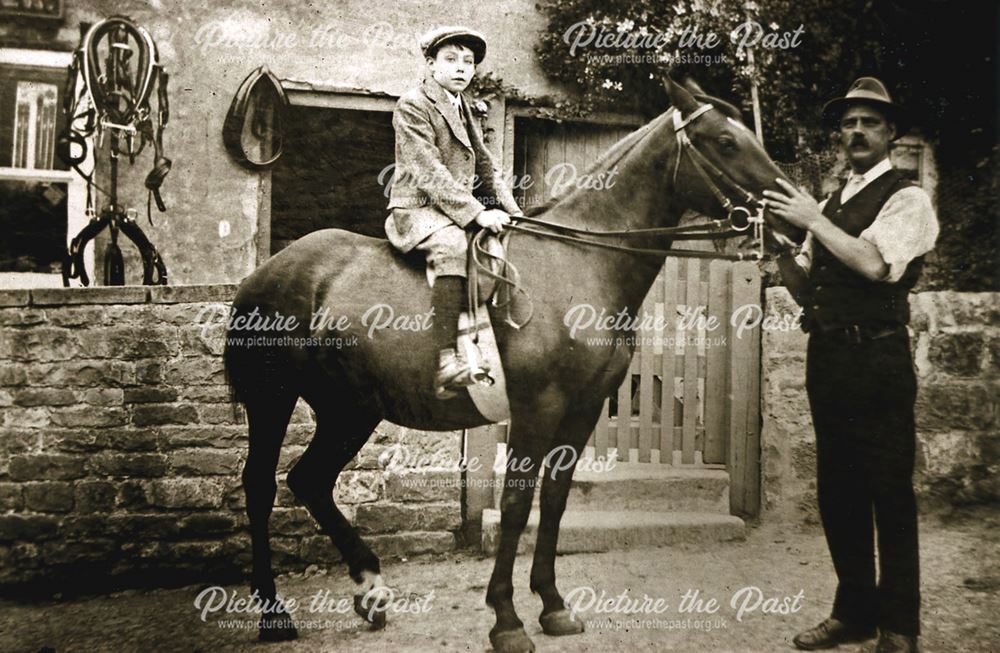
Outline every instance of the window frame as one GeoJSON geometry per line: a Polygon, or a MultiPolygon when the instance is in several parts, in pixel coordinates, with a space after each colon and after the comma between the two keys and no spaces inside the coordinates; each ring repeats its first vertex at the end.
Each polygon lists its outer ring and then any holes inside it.
{"type": "MultiPolygon", "coordinates": [[[[0,181],[31,181],[67,184],[67,231],[65,240],[67,249],[73,238],[85,227],[89,220],[86,214],[86,182],[73,170],[62,171],[58,170],[19,168],[0,166],[0,181]]],[[[12,48],[0,48],[0,66],[24,66],[65,70],[71,65],[73,52],[12,48]]],[[[62,274],[56,273],[0,272],[0,288],[63,287],[62,274]]],[[[84,262],[88,270],[94,270],[94,244],[90,241],[84,251],[84,262]]],[[[91,169],[94,163],[92,146],[87,152],[87,158],[82,165],[83,170],[91,169]]]]}

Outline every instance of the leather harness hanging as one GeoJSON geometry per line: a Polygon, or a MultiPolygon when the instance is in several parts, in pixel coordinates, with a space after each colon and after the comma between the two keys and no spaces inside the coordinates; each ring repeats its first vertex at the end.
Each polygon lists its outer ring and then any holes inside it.
{"type": "Polygon", "coordinates": [[[106,227],[112,238],[105,251],[104,285],[123,285],[125,281],[123,256],[117,242],[120,231],[139,248],[143,264],[144,285],[166,285],[167,270],[160,255],[136,223],[136,212],[120,205],[118,195],[118,158],[123,152],[132,164],[149,141],[155,149],[154,165],[144,181],[148,190],[147,217],[151,225],[151,205],[154,198],[160,212],[167,210],[159,191],[172,162],[164,156],[162,140],[169,113],[166,85],[168,76],[160,64],[157,48],[149,32],[125,16],[112,16],[93,25],[81,24],[81,41],[69,68],[63,108],[66,115],[66,129],[59,137],[56,147],[57,155],[87,181],[86,225],[70,243],[62,264],[63,285],[69,287],[71,279],[79,279],[84,287],[91,283],[84,264],[84,250],[88,243],[106,227]],[[110,183],[108,190],[94,182],[94,172],[84,172],[79,166],[88,159],[89,138],[96,136],[95,156],[107,134],[110,141],[110,183]],[[109,204],[98,214],[94,208],[93,189],[108,196],[109,204]],[[157,91],[157,113],[152,112],[150,101],[154,87],[157,91]]]}

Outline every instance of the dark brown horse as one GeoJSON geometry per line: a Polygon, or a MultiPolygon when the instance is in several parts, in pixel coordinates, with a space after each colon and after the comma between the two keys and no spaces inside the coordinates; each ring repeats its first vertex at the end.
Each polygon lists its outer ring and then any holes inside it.
{"type": "MultiPolygon", "coordinates": [[[[264,603],[276,598],[267,525],[276,493],[275,471],[286,428],[297,399],[301,397],[315,410],[317,429],[309,447],[288,474],[287,483],[340,550],[362,592],[381,585],[379,560],[336,506],[331,494],[340,471],[358,452],[382,419],[417,429],[448,430],[472,427],[486,423],[465,394],[442,402],[431,391],[437,353],[430,330],[386,327],[371,334],[362,317],[376,304],[391,307],[395,317],[414,316],[411,325],[419,325],[432,304],[423,269],[405,261],[384,241],[337,230],[323,230],[307,235],[266,262],[242,283],[233,304],[234,316],[295,316],[298,325],[275,334],[230,326],[229,337],[261,335],[340,339],[340,347],[288,341],[272,346],[240,347],[228,339],[224,365],[238,400],[245,404],[249,426],[249,453],[243,473],[253,550],[252,588],[264,603]],[[327,309],[325,326],[310,326],[311,316],[327,309]]],[[[568,445],[581,453],[606,398],[620,385],[629,367],[635,341],[626,338],[621,345],[595,344],[571,337],[563,316],[578,303],[635,316],[662,264],[662,259],[516,233],[508,254],[534,304],[533,320],[519,331],[495,317],[496,336],[506,373],[511,410],[508,456],[527,462],[508,470],[501,501],[501,539],[486,599],[497,615],[489,640],[500,653],[534,650],[513,605],[512,572],[518,541],[529,517],[540,462],[551,448],[568,445]]],[[[673,227],[687,208],[723,219],[719,191],[737,201],[732,189],[741,187],[757,197],[782,175],[731,106],[713,99],[715,110],[697,113],[703,102],[668,79],[667,86],[673,107],[611,148],[591,170],[618,168],[617,183],[605,190],[577,189],[549,205],[543,214],[548,222],[595,230],[673,227]],[[697,152],[683,156],[673,113],[692,120],[684,129],[697,152]],[[693,157],[701,156],[715,174],[706,177],[693,157]]],[[[572,619],[555,584],[556,541],[574,470],[546,474],[541,490],[541,516],[529,585],[544,601],[540,621],[547,635],[581,633],[583,624],[572,619]]],[[[290,639],[296,633],[286,613],[278,608],[264,613],[260,634],[263,639],[290,639]]],[[[670,244],[647,237],[619,239],[617,243],[652,248],[670,244]]],[[[781,225],[773,225],[798,242],[803,235],[781,225]]]]}

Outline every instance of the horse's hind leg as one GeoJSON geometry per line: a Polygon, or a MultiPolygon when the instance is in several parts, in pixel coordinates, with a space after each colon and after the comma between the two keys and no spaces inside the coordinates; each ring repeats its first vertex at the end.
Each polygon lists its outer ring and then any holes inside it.
{"type": "Polygon", "coordinates": [[[604,401],[594,407],[574,412],[566,416],[559,428],[552,443],[552,447],[569,446],[573,452],[572,465],[566,465],[564,456],[554,456],[554,461],[561,464],[554,470],[547,468],[543,478],[540,500],[541,513],[530,579],[530,589],[543,599],[543,608],[539,621],[546,634],[555,636],[576,634],[584,631],[583,623],[574,619],[571,612],[567,610],[563,599],[556,587],[554,566],[560,522],[565,509],[575,467],[585,446],[604,401]]]}
{"type": "Polygon", "coordinates": [[[344,557],[351,577],[359,585],[359,593],[355,598],[355,610],[378,629],[385,625],[385,617],[381,597],[384,587],[380,575],[380,561],[335,504],[332,493],[339,474],[365,444],[381,417],[373,412],[346,402],[330,404],[328,396],[309,402],[316,412],[317,428],[311,443],[287,476],[288,487],[307,508],[344,557]]]}
{"type": "Polygon", "coordinates": [[[275,606],[276,590],[271,562],[268,523],[272,511],[277,488],[275,477],[281,446],[298,396],[287,391],[279,396],[256,396],[247,399],[246,406],[249,431],[249,451],[242,475],[251,535],[252,561],[251,590],[256,593],[264,608],[260,626],[260,639],[272,641],[294,639],[297,633],[287,612],[275,606]]]}

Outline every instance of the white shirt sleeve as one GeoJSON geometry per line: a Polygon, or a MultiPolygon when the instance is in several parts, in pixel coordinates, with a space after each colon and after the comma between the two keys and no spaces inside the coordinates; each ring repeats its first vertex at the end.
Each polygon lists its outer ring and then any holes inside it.
{"type": "MultiPolygon", "coordinates": [[[[813,236],[811,232],[807,232],[804,241],[800,248],[800,252],[794,259],[798,266],[808,273],[811,269],[813,252],[813,236]]],[[[819,204],[820,212],[824,209],[828,200],[824,199],[819,204]]]]}
{"type": "Polygon", "coordinates": [[[892,283],[900,279],[911,261],[933,249],[939,232],[939,224],[928,194],[923,189],[914,186],[899,190],[888,199],[870,226],[858,236],[875,245],[890,270],[884,281],[892,283]]]}
{"type": "Polygon", "coordinates": [[[795,263],[806,272],[810,272],[812,263],[812,234],[808,232],[800,248],[799,254],[795,256],[795,263]]]}

